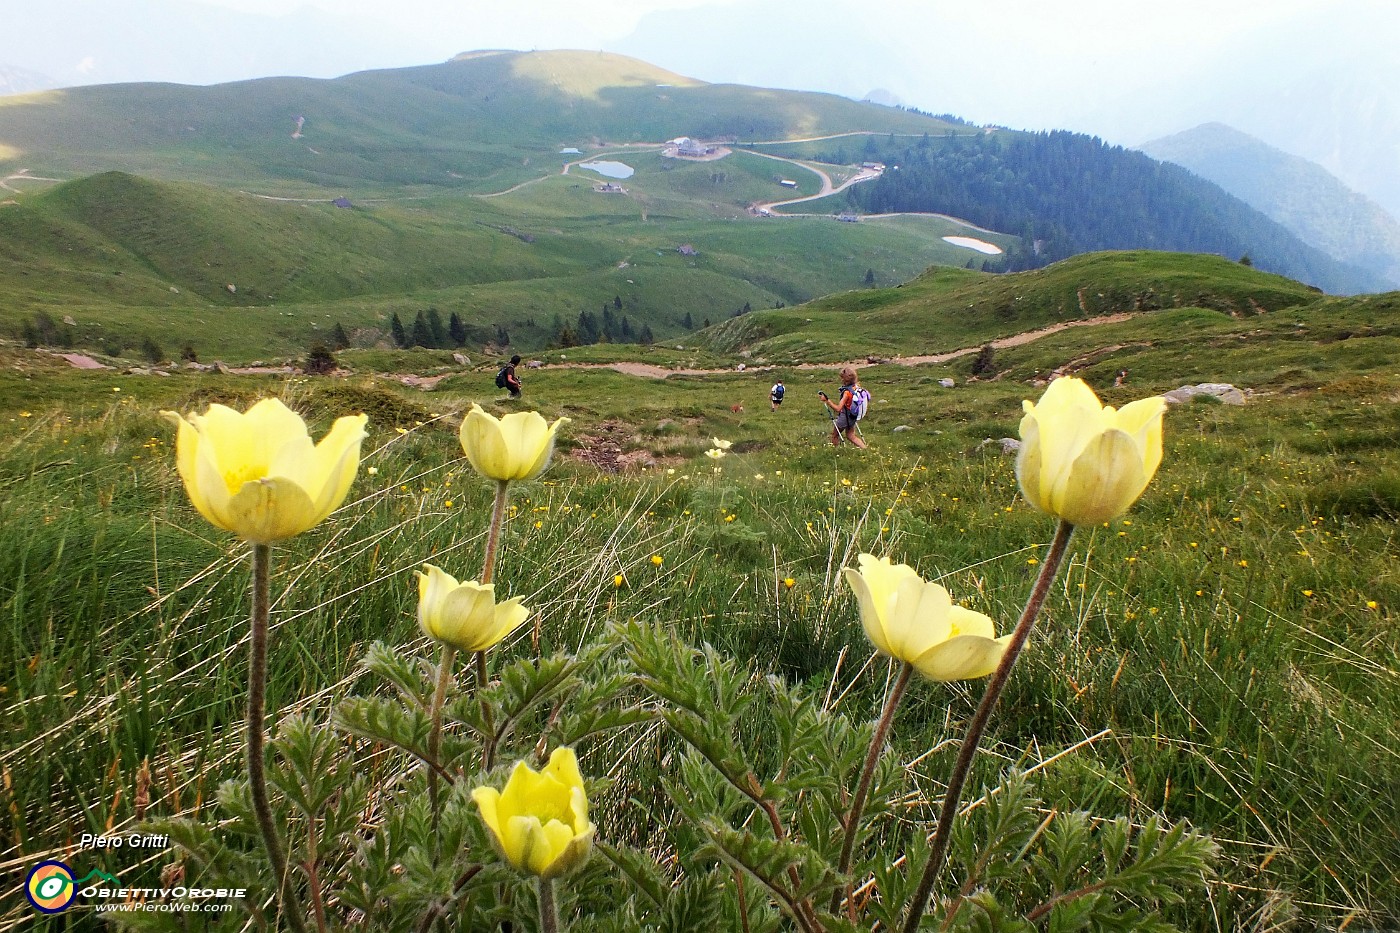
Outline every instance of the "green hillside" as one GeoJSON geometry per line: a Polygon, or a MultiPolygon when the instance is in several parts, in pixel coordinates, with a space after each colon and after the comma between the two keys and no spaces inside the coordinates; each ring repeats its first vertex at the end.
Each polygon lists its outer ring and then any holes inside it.
{"type": "Polygon", "coordinates": [[[169,183],[112,171],[55,187],[0,209],[0,328],[14,335],[39,312],[77,322],[67,336],[74,347],[118,353],[153,335],[169,353],[188,343],[203,355],[234,360],[298,355],[338,322],[365,345],[387,339],[390,314],[409,320],[428,307],[459,316],[473,328],[472,350],[504,327],[523,350],[540,349],[579,314],[621,301],[617,310],[663,339],[683,335],[687,315],[695,327],[725,319],[740,310],[801,302],[859,285],[868,271],[884,284],[912,279],[932,263],[959,263],[967,252],[941,240],[958,226],[938,218],[901,218],[899,223],[842,224],[827,218],[760,219],[741,206],[776,189],[771,160],[736,152],[722,163],[682,164],[643,153],[625,196],[595,192],[601,177],[575,168],[570,175],[552,174],[509,195],[487,198],[452,193],[397,200],[355,199],[347,210],[325,200],[282,202],[190,183],[169,183]]]}
{"type": "Polygon", "coordinates": [[[800,307],[758,312],[725,322],[706,335],[706,345],[721,352],[745,351],[752,356],[776,360],[851,359],[867,356],[911,356],[947,352],[1058,323],[1120,313],[1198,306],[1240,316],[1314,303],[1321,293],[1300,283],[1213,256],[1139,251],[1079,255],[1039,270],[1007,274],[992,274],[957,268],[934,268],[900,287],[839,293],[800,307]]]}
{"type": "MultiPolygon", "coordinates": [[[[869,155],[909,145],[920,151],[993,145],[963,138],[970,130],[920,114],[818,94],[704,84],[622,56],[580,52],[482,52],[434,66],[360,73],[329,81],[281,78],[207,87],[152,85],[101,86],[0,99],[0,169],[19,193],[0,205],[0,329],[17,335],[41,322],[46,341],[128,356],[146,340],[232,361],[298,356],[337,326],[358,347],[387,346],[394,314],[404,323],[432,310],[466,323],[464,349],[480,352],[488,342],[536,353],[606,305],[658,340],[695,344],[688,331],[723,323],[706,345],[799,357],[932,352],[931,313],[955,322],[967,308],[992,308],[992,318],[945,334],[959,346],[1069,317],[1140,307],[1197,305],[1272,306],[1302,286],[1204,259],[1147,259],[1121,268],[1069,263],[1023,296],[1024,278],[995,279],[961,271],[982,266],[986,256],[945,241],[967,227],[936,213],[873,217],[839,224],[831,214],[855,192],[893,184],[894,170],[828,198],[792,206],[812,216],[764,217],[759,205],[818,194],[851,178],[869,155]],[[728,142],[730,151],[705,162],[666,158],[661,145],[680,135],[728,142]],[[616,181],[582,166],[590,160],[621,161],[634,173],[616,181]],[[840,319],[848,305],[880,310],[862,327],[840,319]],[[887,295],[880,288],[907,282],[931,268],[954,268],[887,295]],[[790,306],[851,290],[857,293],[796,312],[790,306]],[[779,310],[724,324],[741,311],[779,310]],[[1240,288],[1220,298],[1218,290],[1241,275],[1240,288]]],[[[1020,262],[1034,246],[1019,223],[982,221],[978,235],[1020,262]]],[[[1090,213],[1093,223],[1151,229],[1105,204],[1090,213]]],[[[1177,205],[1183,223],[1206,222],[1221,206],[1177,205]]],[[[1238,237],[1218,251],[1233,258],[1250,245],[1238,237]]]]}
{"type": "Polygon", "coordinates": [[[931,118],[830,95],[704,84],[623,56],[586,52],[476,53],[437,65],[359,73],[332,80],[274,78],[205,87],[138,84],[86,87],[0,99],[0,169],[26,167],[41,176],[73,177],[113,169],[164,178],[205,181],[230,187],[260,187],[272,193],[303,192],[309,187],[340,193],[400,192],[403,187],[495,192],[558,168],[560,148],[595,149],[612,143],[657,142],[680,136],[768,140],[865,130],[889,133],[942,132],[948,125],[931,118]],[[301,137],[292,137],[302,117],[301,137]]]}

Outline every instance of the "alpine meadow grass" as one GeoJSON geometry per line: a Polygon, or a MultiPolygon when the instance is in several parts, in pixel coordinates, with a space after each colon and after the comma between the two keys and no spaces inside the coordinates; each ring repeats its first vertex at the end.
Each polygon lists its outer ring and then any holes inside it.
{"type": "MultiPolygon", "coordinates": [[[[358,477],[345,503],[319,526],[272,549],[267,719],[285,769],[309,762],[364,810],[288,820],[299,852],[308,826],[367,840],[420,833],[427,799],[391,806],[416,780],[411,756],[365,734],[430,678],[435,656],[416,621],[417,573],[429,562],[467,580],[481,563],[495,491],[464,459],[456,428],[471,406],[569,417],[548,473],[511,485],[493,584],[534,613],[491,651],[491,685],[480,706],[521,711],[491,732],[538,767],[544,733],[573,734],[599,851],[556,889],[564,927],[585,930],[685,927],[687,908],[727,929],[804,929],[810,917],[768,898],[739,864],[812,865],[771,839],[760,852],[740,840],[743,788],[724,780],[732,751],[759,780],[754,814],[817,806],[828,788],[793,757],[805,730],[826,729],[837,776],[853,775],[898,667],[872,650],[842,571],[866,552],[907,564],[1009,633],[1056,529],[1018,495],[1014,461],[995,440],[1014,436],[1031,375],[1077,353],[1066,336],[1002,352],[1003,378],[942,390],[933,379],[961,366],[863,368],[876,402],[863,427],[872,449],[830,448],[815,392],[832,374],[791,372],[783,408],[768,412],[766,371],[652,380],[568,368],[530,373],[524,406],[456,382],[430,394],[376,381],[60,376],[0,405],[0,736],[0,862],[7,868],[0,929],[97,927],[90,903],[45,921],[19,889],[30,866],[48,857],[152,887],[224,876],[199,842],[153,852],[79,850],[79,837],[163,824],[228,836],[224,859],[255,855],[239,796],[249,608],[247,547],[197,517],[175,472],[174,431],[158,414],[279,395],[320,437],[341,414],[370,414],[358,477]],[[652,913],[611,915],[610,891],[634,890],[652,913]],[[706,757],[709,727],[734,744],[706,757]],[[685,822],[707,806],[733,823],[685,822]],[[705,457],[715,437],[733,442],[722,458],[705,457]],[[740,904],[707,905],[711,887],[740,904]]],[[[1272,320],[1250,355],[1184,361],[1170,339],[1099,356],[1082,372],[1113,405],[1231,371],[1273,372],[1274,383],[1242,407],[1194,401],[1168,410],[1160,471],[1131,512],[1078,530],[976,758],[952,841],[938,922],[963,929],[984,885],[1037,930],[1090,875],[1069,873],[1044,889],[977,856],[1007,845],[1042,872],[1089,839],[1111,851],[1119,832],[1141,866],[1179,820],[1215,840],[1214,873],[1133,894],[1124,902],[1185,930],[1384,929],[1400,923],[1400,642],[1394,459],[1400,378],[1387,363],[1331,368],[1333,345],[1314,341],[1291,377],[1297,329],[1272,320]],[[1107,387],[1123,353],[1132,355],[1132,391],[1107,387]]],[[[893,720],[855,865],[881,865],[851,879],[859,929],[891,926],[925,850],[960,739],[982,692],[977,681],[912,684],[893,720]]],[[[451,901],[450,863],[397,861],[381,875],[348,866],[354,846],[312,860],[322,872],[401,886],[402,904],[430,890],[427,923],[533,917],[533,894],[493,866],[461,885],[473,905],[451,901]]],[[[444,790],[440,839],[490,851],[467,794],[521,759],[502,759],[444,790]]],[[[328,909],[336,922],[413,923],[347,889],[328,909]]],[[[477,698],[468,692],[446,703],[448,747],[480,728],[477,698]]],[[[815,819],[783,828],[825,852],[815,819]]],[[[209,922],[236,930],[258,910],[209,922]]],[[[1105,326],[1093,346],[1122,344],[1105,326]]],[[[803,874],[793,891],[826,883],[803,874]]]]}

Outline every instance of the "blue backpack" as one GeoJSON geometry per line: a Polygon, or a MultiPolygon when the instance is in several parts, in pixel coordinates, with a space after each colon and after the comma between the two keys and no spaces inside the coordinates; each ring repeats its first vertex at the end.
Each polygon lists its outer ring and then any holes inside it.
{"type": "Polygon", "coordinates": [[[771,394],[773,399],[779,401],[783,400],[785,389],[783,385],[780,383],[774,386],[771,394]]]}

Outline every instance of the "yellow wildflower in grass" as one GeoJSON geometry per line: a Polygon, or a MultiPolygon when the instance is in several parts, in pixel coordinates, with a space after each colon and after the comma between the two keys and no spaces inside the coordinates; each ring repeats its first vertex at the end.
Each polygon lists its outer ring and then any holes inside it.
{"type": "Polygon", "coordinates": [[[256,544],[267,544],[302,533],[324,520],[346,498],[357,471],[367,415],[339,417],[321,442],[313,444],[303,419],[277,399],[262,399],[244,413],[213,403],[205,414],[184,416],[166,410],[162,415],[177,425],[177,469],[193,505],[209,522],[256,544]]]}
{"type": "Polygon", "coordinates": [[[453,577],[432,564],[424,564],[426,573],[416,572],[419,582],[418,622],[425,633],[434,639],[463,651],[473,652],[486,650],[499,642],[528,618],[530,610],[521,604],[521,598],[517,597],[499,604],[495,601],[494,584],[481,585],[476,581],[459,582],[453,577]]]}
{"type": "Polygon", "coordinates": [[[725,449],[716,448],[712,448],[705,451],[705,455],[715,460],[720,459],[727,455],[725,449]]]}
{"type": "Polygon", "coordinates": [[[723,440],[717,437],[712,437],[712,442],[714,447],[727,452],[732,446],[732,442],[727,440],[723,440]]]}
{"type": "Polygon", "coordinates": [[[588,801],[574,751],[560,747],[553,752],[547,765],[538,773],[523,762],[517,763],[502,791],[485,786],[472,790],[472,797],[499,853],[517,870],[546,879],[555,878],[582,866],[591,851],[595,826],[588,818],[588,801]]]}
{"type": "Polygon", "coordinates": [[[537,412],[515,412],[498,419],[474,404],[461,425],[459,438],[468,460],[480,475],[499,481],[533,480],[549,466],[558,430],[571,419],[562,417],[550,424],[537,412]]]}
{"type": "Polygon", "coordinates": [[[1167,403],[1159,396],[1132,402],[1120,410],[1102,405],[1092,390],[1078,378],[1062,377],[1052,382],[1037,404],[1025,400],[1020,428],[1021,442],[1015,469],[1024,497],[1037,509],[1076,525],[1102,522],[1122,514],[1140,497],[1162,460],[1162,419],[1167,403]]]}
{"type": "Polygon", "coordinates": [[[784,578],[782,582],[785,588],[790,589],[794,587],[796,582],[794,578],[788,577],[784,578]]]}
{"type": "Polygon", "coordinates": [[[655,566],[660,567],[664,563],[662,556],[657,554],[650,557],[651,563],[655,566]]]}
{"type": "Polygon", "coordinates": [[[613,582],[615,587],[619,588],[624,585],[625,581],[624,575],[620,573],[614,575],[613,582]]]}
{"type": "Polygon", "coordinates": [[[892,565],[889,559],[861,553],[858,560],[861,569],[843,568],[843,574],[857,597],[863,629],[878,651],[892,658],[909,664],[932,680],[947,681],[985,677],[997,668],[1010,637],[995,638],[993,622],[986,615],[954,605],[945,587],[923,580],[912,567],[904,564],[892,565]]]}

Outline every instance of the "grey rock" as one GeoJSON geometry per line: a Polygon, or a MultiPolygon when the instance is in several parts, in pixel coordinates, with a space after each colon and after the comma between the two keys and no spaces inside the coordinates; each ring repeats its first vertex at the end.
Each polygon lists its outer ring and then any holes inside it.
{"type": "Polygon", "coordinates": [[[1197,395],[1204,395],[1216,398],[1224,404],[1235,405],[1244,405],[1248,397],[1247,390],[1242,390],[1230,384],[1212,383],[1204,383],[1191,386],[1183,386],[1165,393],[1163,397],[1170,404],[1178,404],[1186,402],[1197,395]]]}
{"type": "Polygon", "coordinates": [[[980,451],[994,444],[999,444],[1002,454],[1014,454],[1018,452],[1020,447],[1020,440],[1008,437],[1004,437],[997,440],[990,438],[986,438],[977,445],[976,450],[980,451]]]}

